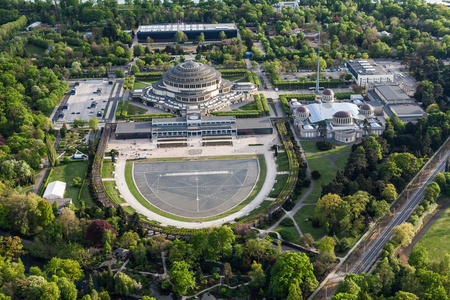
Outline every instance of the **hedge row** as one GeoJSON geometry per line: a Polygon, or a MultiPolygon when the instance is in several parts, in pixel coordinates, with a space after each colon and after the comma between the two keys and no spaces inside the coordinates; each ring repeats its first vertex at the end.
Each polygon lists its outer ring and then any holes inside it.
{"type": "Polygon", "coordinates": [[[253,95],[255,103],[257,107],[257,110],[261,112],[263,111],[263,108],[260,97],[258,94],[254,94],[256,95],[253,95]]]}
{"type": "Polygon", "coordinates": [[[223,69],[219,70],[224,77],[231,76],[245,76],[247,74],[247,70],[245,69],[223,69]]]}
{"type": "Polygon", "coordinates": [[[292,99],[302,100],[309,101],[314,101],[316,98],[316,94],[312,93],[306,93],[302,94],[284,94],[280,95],[280,97],[282,96],[286,98],[289,102],[292,99]]]}
{"type": "Polygon", "coordinates": [[[234,116],[237,118],[256,118],[260,116],[261,115],[261,111],[255,110],[248,110],[244,111],[217,111],[211,112],[212,115],[219,116],[234,116]]]}
{"type": "Polygon", "coordinates": [[[125,115],[122,117],[126,120],[135,121],[151,121],[152,119],[159,118],[169,118],[176,117],[176,116],[170,113],[163,113],[159,114],[150,114],[132,115],[125,115]]]}
{"type": "Polygon", "coordinates": [[[120,118],[122,113],[123,103],[123,101],[121,100],[119,100],[117,106],[115,114],[116,119],[120,118]]]}
{"type": "Polygon", "coordinates": [[[348,92],[338,92],[334,94],[334,97],[339,100],[350,99],[350,96],[353,95],[363,95],[361,94],[354,93],[348,92]]]}
{"type": "MultiPolygon", "coordinates": [[[[306,88],[313,87],[316,85],[316,81],[275,81],[274,80],[273,85],[280,89],[302,89],[306,88]]],[[[327,79],[323,80],[319,80],[319,86],[324,87],[337,87],[345,84],[345,81],[337,79],[327,79]]]]}
{"type": "Polygon", "coordinates": [[[290,114],[290,110],[289,105],[287,98],[283,95],[280,95],[280,100],[283,106],[283,108],[286,114],[288,115],[290,114]]]}
{"type": "Polygon", "coordinates": [[[259,89],[261,85],[257,75],[256,72],[257,71],[253,71],[251,72],[254,80],[254,82],[258,87],[259,89]]]}
{"type": "Polygon", "coordinates": [[[264,94],[261,93],[260,95],[261,101],[263,108],[263,110],[266,115],[270,115],[270,112],[268,104],[266,99],[264,95],[264,94]]]}
{"type": "Polygon", "coordinates": [[[254,83],[255,85],[255,83],[252,73],[249,71],[247,71],[246,74],[247,79],[250,83],[254,83]]]}
{"type": "Polygon", "coordinates": [[[149,79],[162,78],[162,76],[164,72],[138,72],[140,73],[136,73],[135,76],[138,79],[149,79]]]}
{"type": "Polygon", "coordinates": [[[45,113],[50,113],[56,105],[63,97],[68,89],[69,85],[65,82],[62,82],[59,86],[52,91],[51,92],[47,97],[39,99],[36,103],[36,107],[41,111],[45,113]]]}

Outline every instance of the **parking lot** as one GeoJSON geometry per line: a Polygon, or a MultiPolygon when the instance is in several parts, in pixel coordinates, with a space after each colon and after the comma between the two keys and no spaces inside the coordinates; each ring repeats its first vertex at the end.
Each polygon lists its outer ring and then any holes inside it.
{"type": "Polygon", "coordinates": [[[101,121],[105,113],[105,109],[110,96],[113,85],[109,84],[108,80],[89,80],[85,81],[78,81],[75,85],[75,95],[70,89],[68,93],[70,94],[67,104],[63,105],[62,115],[60,112],[58,116],[58,121],[67,122],[71,122],[75,119],[89,120],[93,117],[98,117],[101,121]]]}

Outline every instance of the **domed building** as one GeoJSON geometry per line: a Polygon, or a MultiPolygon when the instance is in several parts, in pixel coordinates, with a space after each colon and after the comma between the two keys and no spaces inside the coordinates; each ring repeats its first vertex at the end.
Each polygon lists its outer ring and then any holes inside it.
{"type": "Polygon", "coordinates": [[[333,102],[334,100],[334,92],[330,89],[325,89],[322,93],[322,101],[325,102],[333,102]]]}
{"type": "Polygon", "coordinates": [[[206,115],[210,112],[222,109],[232,104],[245,100],[257,90],[256,85],[250,83],[240,84],[234,84],[228,80],[222,78],[222,74],[213,68],[205,64],[192,61],[189,61],[172,68],[163,75],[161,80],[145,88],[140,97],[145,104],[159,108],[168,112],[174,113],[184,116],[188,109],[200,109],[202,115],[206,115]]]}
{"type": "Polygon", "coordinates": [[[334,94],[331,90],[325,90],[322,95],[329,96],[333,101],[314,103],[298,107],[293,114],[295,127],[298,131],[301,138],[324,138],[344,143],[352,143],[366,135],[370,135],[371,133],[382,134],[385,128],[385,123],[383,118],[374,115],[374,108],[368,104],[364,104],[359,107],[355,103],[342,101],[334,102],[334,94]],[[367,119],[368,123],[363,121],[367,119]]]}

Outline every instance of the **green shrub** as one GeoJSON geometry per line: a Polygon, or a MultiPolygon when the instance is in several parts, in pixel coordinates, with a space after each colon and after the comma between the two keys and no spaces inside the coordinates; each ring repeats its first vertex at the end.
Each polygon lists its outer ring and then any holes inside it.
{"type": "Polygon", "coordinates": [[[281,226],[286,227],[294,227],[294,222],[291,218],[287,218],[287,217],[283,219],[280,223],[281,226]]]}

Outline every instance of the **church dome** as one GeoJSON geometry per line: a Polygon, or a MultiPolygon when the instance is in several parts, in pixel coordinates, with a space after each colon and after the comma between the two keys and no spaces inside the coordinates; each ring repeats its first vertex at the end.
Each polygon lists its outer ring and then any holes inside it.
{"type": "Polygon", "coordinates": [[[373,107],[369,104],[365,104],[361,106],[361,110],[364,110],[369,111],[373,110],[373,107]]]}
{"type": "Polygon", "coordinates": [[[322,94],[324,95],[333,96],[334,96],[334,92],[330,89],[325,89],[322,94]]]}
{"type": "Polygon", "coordinates": [[[305,119],[309,117],[310,113],[310,110],[305,106],[301,106],[297,108],[296,112],[296,116],[301,119],[305,119]]]}
{"type": "Polygon", "coordinates": [[[340,111],[336,112],[333,116],[333,118],[350,118],[352,117],[351,113],[350,113],[346,111],[340,111]]]}
{"type": "Polygon", "coordinates": [[[360,107],[360,109],[362,114],[367,117],[372,116],[374,112],[374,107],[369,104],[365,104],[360,107]]]}
{"type": "Polygon", "coordinates": [[[353,118],[352,114],[346,111],[338,111],[333,115],[333,119],[332,123],[335,125],[349,125],[353,124],[353,118]]]}

